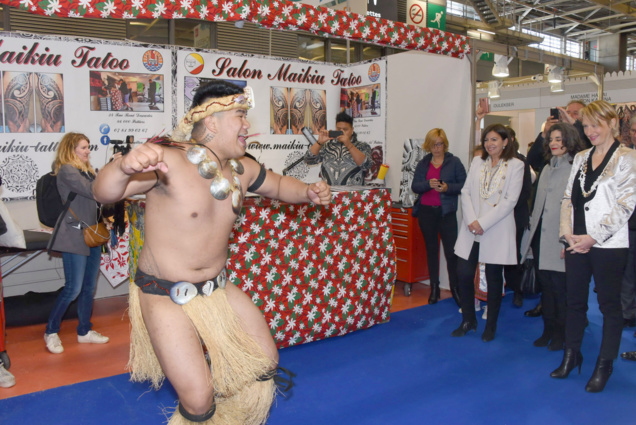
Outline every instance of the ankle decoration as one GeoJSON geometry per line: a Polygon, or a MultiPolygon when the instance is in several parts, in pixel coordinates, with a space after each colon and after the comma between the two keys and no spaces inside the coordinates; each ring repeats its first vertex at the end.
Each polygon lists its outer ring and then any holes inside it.
{"type": "Polygon", "coordinates": [[[260,382],[265,381],[272,379],[274,380],[274,384],[277,386],[280,391],[285,392],[289,391],[293,386],[293,378],[297,375],[285,368],[281,367],[276,368],[271,370],[263,375],[256,380],[260,382]],[[281,376],[283,374],[287,375],[287,377],[281,376]]]}
{"type": "Polygon", "coordinates": [[[210,408],[206,413],[199,415],[194,415],[187,411],[183,407],[181,403],[179,403],[178,408],[180,414],[186,419],[192,422],[200,422],[198,423],[204,422],[211,418],[215,414],[216,406],[215,402],[213,402],[210,408]]]}

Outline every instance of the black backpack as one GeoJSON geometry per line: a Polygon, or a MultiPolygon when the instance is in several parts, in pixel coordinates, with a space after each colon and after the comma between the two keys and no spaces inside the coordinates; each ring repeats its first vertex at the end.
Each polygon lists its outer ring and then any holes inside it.
{"type": "Polygon", "coordinates": [[[71,202],[77,194],[73,192],[70,193],[66,203],[63,203],[57,187],[57,177],[51,173],[47,173],[38,179],[36,186],[36,204],[39,221],[43,224],[49,227],[55,227],[59,216],[67,209],[71,202]]]}

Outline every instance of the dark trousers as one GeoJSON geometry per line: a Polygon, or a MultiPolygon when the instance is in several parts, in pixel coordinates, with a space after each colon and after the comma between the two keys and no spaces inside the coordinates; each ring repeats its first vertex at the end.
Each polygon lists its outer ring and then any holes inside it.
{"type": "Polygon", "coordinates": [[[598,248],[591,248],[587,254],[573,254],[566,251],[566,280],[567,302],[566,329],[565,347],[576,351],[580,350],[586,324],[586,315],[588,308],[589,285],[592,276],[594,277],[600,311],[603,316],[603,330],[601,346],[599,357],[606,359],[617,359],[623,325],[622,311],[620,298],[621,286],[628,252],[627,248],[606,249],[598,248]]]}
{"type": "MultiPolygon", "coordinates": [[[[457,258],[457,269],[459,289],[463,321],[476,322],[476,317],[474,303],[474,281],[479,255],[479,243],[475,242],[472,248],[468,259],[457,258]]],[[[485,268],[487,284],[487,301],[488,311],[486,327],[491,329],[496,330],[497,320],[501,305],[503,285],[503,265],[491,264],[486,264],[485,268]]]]}
{"type": "Polygon", "coordinates": [[[458,226],[455,212],[444,215],[442,215],[441,207],[436,207],[421,205],[418,212],[418,221],[425,241],[431,286],[440,284],[439,275],[439,238],[440,236],[447,264],[447,269],[449,277],[449,284],[451,288],[457,287],[457,257],[454,252],[454,246],[456,242],[458,233],[458,226]]]}
{"type": "Polygon", "coordinates": [[[541,298],[542,308],[542,316],[545,323],[552,323],[562,329],[565,327],[566,313],[566,273],[562,272],[540,269],[541,265],[539,261],[540,255],[540,225],[531,243],[537,279],[542,290],[541,298]]]}
{"type": "Polygon", "coordinates": [[[621,301],[623,313],[623,317],[626,319],[632,319],[636,318],[636,231],[630,229],[629,234],[629,249],[626,267],[622,283],[621,296],[621,301]]]}
{"type": "Polygon", "coordinates": [[[516,232],[516,239],[517,261],[518,264],[511,265],[504,265],[504,275],[506,283],[506,286],[515,292],[520,292],[521,290],[520,286],[523,273],[521,266],[519,264],[521,257],[520,252],[520,248],[521,242],[525,228],[523,227],[517,227],[516,232]]]}

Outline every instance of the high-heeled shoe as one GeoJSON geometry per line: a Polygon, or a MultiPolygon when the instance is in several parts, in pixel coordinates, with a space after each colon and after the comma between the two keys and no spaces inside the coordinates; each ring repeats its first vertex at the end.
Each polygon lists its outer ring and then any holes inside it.
{"type": "Polygon", "coordinates": [[[440,290],[439,283],[437,284],[431,284],[431,291],[429,297],[428,304],[430,305],[434,304],[438,302],[440,297],[440,290]]]}
{"type": "Polygon", "coordinates": [[[461,325],[451,333],[451,336],[456,337],[460,337],[464,336],[470,331],[476,331],[477,327],[477,322],[463,321],[462,321],[461,325]]]}
{"type": "Polygon", "coordinates": [[[580,376],[583,358],[580,351],[576,351],[572,349],[565,349],[563,360],[560,366],[550,374],[551,377],[556,378],[563,379],[567,378],[571,371],[578,366],[580,376]]]}
{"type": "Polygon", "coordinates": [[[599,357],[598,359],[593,373],[585,388],[586,392],[594,392],[594,393],[603,391],[604,387],[606,386],[607,382],[613,371],[613,359],[603,359],[599,357]]]}

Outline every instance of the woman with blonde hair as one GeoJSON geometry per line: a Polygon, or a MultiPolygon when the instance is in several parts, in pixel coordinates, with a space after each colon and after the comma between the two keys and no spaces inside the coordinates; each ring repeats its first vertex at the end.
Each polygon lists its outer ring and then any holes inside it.
{"type": "Polygon", "coordinates": [[[581,110],[584,131],[594,147],[578,153],[575,157],[561,206],[560,225],[560,239],[565,245],[566,293],[567,301],[564,357],[560,366],[550,374],[555,378],[566,378],[573,369],[578,367],[580,373],[583,357],[580,350],[586,324],[590,279],[594,277],[600,310],[603,316],[603,331],[600,352],[593,374],[586,386],[587,392],[599,392],[603,390],[613,370],[613,360],[618,357],[623,321],[620,296],[622,280],[628,253],[628,221],[633,212],[636,201],[636,151],[621,146],[615,138],[618,133],[618,115],[609,103],[600,100],[591,103],[581,110]]]}
{"type": "Polygon", "coordinates": [[[89,162],[90,150],[89,140],[85,135],[78,133],[68,133],[61,139],[52,170],[57,177],[57,187],[63,201],[71,200],[69,207],[58,219],[49,244],[48,249],[62,253],[65,278],[65,286],[58,296],[49,317],[44,337],[47,349],[54,354],[62,353],[64,349],[58,334],[63,316],[71,302],[78,298],[77,308],[79,323],[77,329],[78,343],[106,343],[110,339],[93,330],[90,320],[92,312],[93,300],[101,259],[101,246],[91,248],[86,245],[83,234],[83,227],[96,224],[99,217],[99,209],[92,192],[95,171],[89,162]]]}
{"type": "Polygon", "coordinates": [[[435,304],[440,298],[439,261],[439,237],[441,239],[447,264],[449,279],[449,284],[453,297],[458,305],[460,304],[457,283],[456,255],[453,250],[457,237],[458,228],[456,214],[458,207],[458,197],[466,179],[466,171],[460,160],[448,151],[449,142],[443,128],[434,128],[428,132],[422,147],[424,151],[429,152],[417,165],[412,184],[412,190],[419,194],[413,209],[413,216],[417,217],[426,247],[431,291],[428,304],[435,304]]]}

